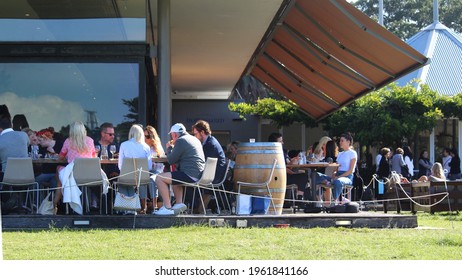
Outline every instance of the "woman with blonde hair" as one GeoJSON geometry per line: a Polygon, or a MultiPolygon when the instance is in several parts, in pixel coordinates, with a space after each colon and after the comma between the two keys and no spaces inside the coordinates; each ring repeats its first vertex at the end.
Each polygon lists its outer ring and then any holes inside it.
{"type": "MultiPolygon", "coordinates": [[[[152,162],[151,151],[150,147],[145,142],[145,135],[142,126],[138,124],[135,124],[131,126],[128,137],[128,140],[121,143],[119,153],[118,162],[118,166],[121,171],[124,158],[141,158],[145,157],[148,161],[148,166],[152,166],[152,162]]],[[[147,206],[146,200],[147,196],[147,190],[146,186],[140,186],[139,192],[141,201],[141,209],[140,213],[145,214],[147,206]]],[[[135,193],[135,189],[130,186],[123,186],[118,186],[118,191],[128,196],[133,196],[135,193]]]]}
{"type": "Polygon", "coordinates": [[[444,181],[446,180],[446,176],[444,175],[444,171],[442,167],[441,163],[437,162],[433,164],[431,170],[431,175],[428,176],[428,177],[424,175],[419,178],[418,181],[419,182],[424,182],[431,181],[433,182],[444,181]]]}
{"type": "Polygon", "coordinates": [[[332,140],[331,138],[327,136],[323,136],[319,141],[318,145],[316,147],[313,152],[316,158],[320,161],[324,159],[326,155],[326,143],[332,140]]]}
{"type": "Polygon", "coordinates": [[[158,157],[165,157],[165,152],[162,146],[162,144],[159,136],[156,130],[153,126],[148,125],[144,130],[145,141],[148,146],[149,146],[151,150],[151,154],[152,154],[154,158],[154,155],[158,157]]]}
{"type": "MultiPolygon", "coordinates": [[[[166,156],[160,139],[155,128],[149,125],[144,129],[145,143],[150,147],[151,153],[152,158],[159,157],[164,157],[166,156]]],[[[155,177],[156,176],[152,175],[150,180],[149,191],[152,201],[152,206],[154,210],[157,208],[157,203],[158,193],[157,188],[155,182],[155,177]]],[[[160,163],[155,163],[153,160],[152,166],[150,171],[155,174],[159,174],[163,172],[164,164],[160,163]]],[[[147,205],[146,201],[147,195],[146,193],[145,198],[141,198],[142,209],[139,213],[146,213],[148,207],[143,207],[143,205],[147,205]]]]}
{"type": "MultiPolygon", "coordinates": [[[[83,123],[79,121],[76,121],[70,125],[69,137],[65,140],[62,148],[58,156],[59,160],[64,160],[66,159],[68,163],[72,163],[75,158],[91,158],[95,156],[95,152],[94,143],[93,139],[87,136],[87,132],[85,127],[83,123]]],[[[58,184],[54,201],[55,214],[57,210],[57,205],[60,201],[62,197],[62,183],[60,179],[60,173],[64,171],[64,166],[57,166],[57,180],[58,184]]]]}

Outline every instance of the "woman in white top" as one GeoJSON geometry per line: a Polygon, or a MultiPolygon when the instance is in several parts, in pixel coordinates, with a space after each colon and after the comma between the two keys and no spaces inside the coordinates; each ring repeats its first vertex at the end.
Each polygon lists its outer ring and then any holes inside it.
{"type": "MultiPolygon", "coordinates": [[[[145,143],[145,138],[144,131],[141,125],[135,124],[130,129],[129,133],[128,140],[124,142],[120,145],[118,161],[118,166],[121,171],[124,158],[141,158],[146,157],[148,160],[148,166],[152,166],[151,150],[149,146],[145,143]]],[[[129,186],[119,186],[118,188],[119,192],[129,196],[133,196],[135,192],[134,188],[129,186]]],[[[140,198],[145,201],[147,195],[147,191],[146,186],[140,186],[140,198]]],[[[145,211],[146,205],[142,206],[142,212],[145,211]]]]}
{"type": "Polygon", "coordinates": [[[333,197],[337,203],[335,204],[341,203],[343,204],[349,202],[349,200],[345,198],[341,198],[340,203],[339,201],[344,185],[353,185],[353,176],[357,161],[357,154],[353,147],[353,139],[350,133],[345,133],[340,136],[340,147],[343,151],[338,154],[337,161],[339,165],[338,171],[334,174],[332,178],[334,187],[333,190],[333,197]]]}

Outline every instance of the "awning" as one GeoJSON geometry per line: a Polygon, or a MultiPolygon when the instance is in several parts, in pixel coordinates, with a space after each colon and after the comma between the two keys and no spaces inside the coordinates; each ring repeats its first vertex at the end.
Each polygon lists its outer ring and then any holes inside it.
{"type": "Polygon", "coordinates": [[[415,50],[344,0],[294,0],[287,3],[280,15],[279,20],[274,22],[249,63],[244,74],[250,74],[272,89],[292,100],[307,114],[315,120],[320,120],[363,95],[381,87],[422,66],[427,62],[427,58],[415,50]]]}

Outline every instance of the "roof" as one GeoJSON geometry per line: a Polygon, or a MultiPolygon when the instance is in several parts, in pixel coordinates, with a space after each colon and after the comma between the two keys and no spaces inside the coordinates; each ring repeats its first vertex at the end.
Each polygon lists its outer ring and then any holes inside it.
{"type": "Polygon", "coordinates": [[[435,90],[444,95],[452,96],[462,92],[462,68],[459,66],[462,65],[462,37],[438,21],[428,26],[412,37],[406,42],[411,46],[426,56],[430,58],[430,63],[424,67],[405,76],[397,81],[398,85],[403,86],[417,78],[421,83],[427,84],[431,89],[435,90]]]}
{"type": "Polygon", "coordinates": [[[248,65],[245,74],[250,74],[268,86],[296,103],[307,115],[316,120],[320,120],[363,95],[379,88],[420,67],[426,63],[428,59],[345,1],[341,0],[326,1],[322,0],[292,0],[281,15],[277,23],[270,29],[248,65]]]}

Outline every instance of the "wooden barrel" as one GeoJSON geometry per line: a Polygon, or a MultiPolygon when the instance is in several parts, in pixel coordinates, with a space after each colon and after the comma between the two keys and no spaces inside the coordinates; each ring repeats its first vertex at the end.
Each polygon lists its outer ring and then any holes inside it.
{"type": "MultiPolygon", "coordinates": [[[[240,143],[238,147],[234,169],[234,173],[235,191],[238,191],[237,181],[256,183],[265,182],[269,177],[274,159],[278,160],[269,185],[275,208],[275,211],[271,202],[268,214],[281,215],[285,197],[286,189],[286,165],[281,143],[269,142],[256,142],[252,143],[240,143]]],[[[241,186],[241,193],[251,194],[257,196],[264,196],[268,195],[266,187],[262,187],[258,188],[241,186]]]]}

